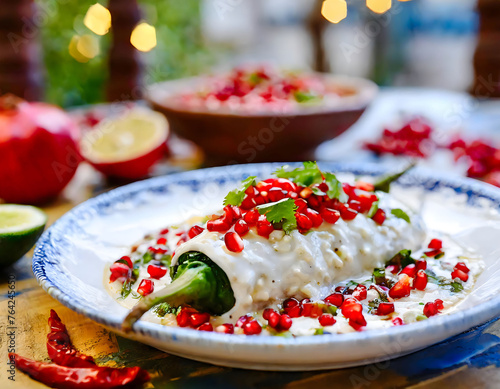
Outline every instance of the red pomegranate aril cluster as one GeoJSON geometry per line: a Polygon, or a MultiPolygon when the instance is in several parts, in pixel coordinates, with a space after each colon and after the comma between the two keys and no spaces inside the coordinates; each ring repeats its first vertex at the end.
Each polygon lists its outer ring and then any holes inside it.
{"type": "Polygon", "coordinates": [[[344,295],[341,293],[334,293],[328,296],[324,299],[325,303],[328,303],[337,307],[339,307],[343,304],[344,300],[344,295]]]}
{"type": "Polygon", "coordinates": [[[113,281],[119,280],[124,281],[130,277],[131,270],[131,266],[128,266],[127,264],[120,262],[116,261],[118,262],[113,263],[110,268],[111,273],[110,278],[110,282],[115,282],[113,281]]]}
{"type": "Polygon", "coordinates": [[[215,332],[229,334],[233,334],[234,332],[234,325],[232,324],[226,323],[221,325],[220,325],[215,328],[215,332]]]}
{"type": "Polygon", "coordinates": [[[466,266],[464,262],[459,262],[455,265],[454,269],[451,274],[451,278],[454,279],[458,278],[459,279],[464,282],[466,282],[467,281],[469,277],[468,273],[470,272],[469,268],[466,266]]]}
{"type": "Polygon", "coordinates": [[[262,332],[262,328],[258,321],[248,316],[241,316],[236,325],[238,327],[242,328],[245,335],[257,335],[261,333],[262,332]]]}
{"type": "Polygon", "coordinates": [[[389,296],[394,299],[404,298],[409,296],[411,292],[411,277],[403,273],[400,277],[399,281],[389,290],[389,296]]]}
{"type": "Polygon", "coordinates": [[[190,327],[202,331],[206,331],[210,332],[213,331],[213,326],[209,323],[210,319],[210,314],[206,313],[199,312],[192,308],[188,307],[184,307],[177,313],[176,320],[179,327],[190,327]]]}
{"type": "Polygon", "coordinates": [[[358,284],[355,288],[352,294],[352,296],[358,300],[359,301],[361,301],[367,298],[367,290],[366,286],[362,284],[358,284]]]}
{"type": "Polygon", "coordinates": [[[432,239],[427,247],[431,250],[424,253],[427,257],[433,257],[440,256],[443,254],[442,247],[442,241],[438,239],[432,239]]]}
{"type": "Polygon", "coordinates": [[[394,303],[390,302],[381,302],[378,307],[376,311],[376,314],[380,316],[384,316],[389,315],[395,311],[394,303]]]}
{"type": "Polygon", "coordinates": [[[281,314],[272,309],[268,309],[264,310],[263,314],[263,318],[268,321],[268,325],[276,330],[281,331],[285,331],[289,330],[292,324],[292,319],[287,313],[281,314]]]}
{"type": "Polygon", "coordinates": [[[399,129],[395,131],[384,129],[382,136],[376,142],[368,142],[364,144],[364,148],[368,149],[378,155],[384,154],[403,155],[422,158],[428,156],[435,143],[431,140],[432,129],[426,121],[422,118],[418,117],[409,121],[399,129]]]}
{"type": "Polygon", "coordinates": [[[319,323],[324,327],[327,326],[331,326],[335,324],[337,322],[332,314],[324,313],[326,314],[322,314],[318,319],[319,323]]]}
{"type": "Polygon", "coordinates": [[[342,314],[348,319],[350,326],[354,328],[355,330],[359,330],[363,327],[367,325],[366,319],[364,317],[362,312],[363,308],[361,304],[352,298],[347,298],[344,302],[341,307],[342,314]]]}
{"type": "Polygon", "coordinates": [[[437,299],[433,302],[430,302],[426,303],[423,309],[423,312],[425,316],[429,318],[429,317],[437,315],[444,308],[443,304],[443,300],[437,299]]]}

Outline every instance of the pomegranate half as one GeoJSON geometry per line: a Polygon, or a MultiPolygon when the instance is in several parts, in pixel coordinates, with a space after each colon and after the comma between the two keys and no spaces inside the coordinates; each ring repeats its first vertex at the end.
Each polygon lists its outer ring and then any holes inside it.
{"type": "Polygon", "coordinates": [[[61,109],[55,106],[39,102],[27,102],[11,95],[0,96],[0,198],[7,202],[26,204],[39,204],[55,198],[73,177],[81,159],[76,140],[78,133],[77,126],[69,116],[61,109]]]}
{"type": "Polygon", "coordinates": [[[84,134],[80,142],[80,148],[85,159],[106,176],[132,180],[142,178],[149,174],[156,163],[165,156],[166,142],[169,134],[168,123],[163,115],[146,108],[135,108],[115,118],[106,119],[84,134]]]}

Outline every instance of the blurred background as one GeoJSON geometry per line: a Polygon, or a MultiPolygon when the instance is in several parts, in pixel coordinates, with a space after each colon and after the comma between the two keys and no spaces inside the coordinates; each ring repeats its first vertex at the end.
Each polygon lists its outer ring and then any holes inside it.
{"type": "MultiPolygon", "coordinates": [[[[154,27],[156,35],[156,44],[142,56],[145,66],[145,79],[148,83],[201,73],[246,62],[270,62],[291,68],[327,70],[339,74],[367,77],[381,85],[414,86],[428,86],[465,91],[470,87],[473,79],[473,56],[476,45],[479,20],[475,0],[416,0],[408,2],[394,1],[392,8],[384,14],[377,14],[369,10],[362,0],[348,0],[348,16],[337,25],[320,18],[321,1],[310,0],[186,0],[181,2],[173,0],[122,0],[121,3],[136,3],[141,12],[136,18],[154,27]],[[316,34],[310,23],[322,23],[323,37],[324,63],[318,64],[314,54],[316,34]]],[[[29,35],[17,38],[23,40],[36,34],[40,46],[45,100],[65,107],[106,101],[105,92],[111,35],[107,30],[99,31],[99,22],[84,22],[87,13],[91,13],[96,0],[35,0],[37,9],[26,29],[29,35]],[[75,50],[70,43],[76,40],[84,41],[75,50]]]]}

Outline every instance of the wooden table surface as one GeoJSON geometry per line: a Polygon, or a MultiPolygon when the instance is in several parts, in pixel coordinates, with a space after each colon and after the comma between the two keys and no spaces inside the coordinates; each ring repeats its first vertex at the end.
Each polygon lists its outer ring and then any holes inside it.
{"type": "MultiPolygon", "coordinates": [[[[144,387],[151,388],[201,388],[205,387],[232,388],[251,388],[255,387],[272,388],[282,387],[293,388],[311,387],[318,388],[400,388],[405,387],[448,388],[500,388],[500,320],[493,321],[445,342],[413,354],[386,362],[347,369],[313,372],[262,372],[220,367],[172,356],[148,346],[122,338],[65,307],[48,295],[36,282],[31,271],[31,259],[29,254],[14,265],[0,273],[0,352],[2,364],[0,368],[0,389],[15,388],[32,389],[46,387],[17,371],[15,375],[15,382],[8,380],[7,347],[14,330],[16,353],[37,360],[48,361],[45,341],[48,330],[47,320],[51,309],[55,309],[66,325],[74,345],[81,351],[94,357],[99,364],[114,366],[141,366],[150,372],[153,380],[144,387]],[[15,330],[9,329],[7,322],[7,294],[9,277],[15,277],[15,330]]],[[[72,200],[61,200],[45,208],[51,223],[85,198],[96,194],[104,188],[101,182],[86,165],[76,179],[81,183],[68,188],[66,195],[72,200]]]]}

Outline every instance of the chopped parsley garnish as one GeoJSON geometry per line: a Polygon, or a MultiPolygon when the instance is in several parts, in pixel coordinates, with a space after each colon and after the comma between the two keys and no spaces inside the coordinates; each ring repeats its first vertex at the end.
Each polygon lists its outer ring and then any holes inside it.
{"type": "Polygon", "coordinates": [[[398,208],[396,208],[391,210],[391,214],[397,217],[398,218],[402,219],[409,223],[411,223],[409,216],[402,210],[398,208]]]}
{"type": "Polygon", "coordinates": [[[416,261],[411,257],[411,250],[402,250],[399,252],[386,263],[386,266],[391,265],[399,266],[399,267],[403,268],[409,265],[410,264],[415,264],[416,261]]]}
{"type": "Polygon", "coordinates": [[[151,252],[147,251],[148,252],[145,252],[142,258],[142,262],[143,264],[147,264],[152,260],[154,259],[153,254],[151,252]]]}
{"type": "Polygon", "coordinates": [[[255,185],[255,181],[256,177],[255,176],[251,176],[246,179],[242,181],[241,187],[233,190],[228,193],[224,199],[223,206],[229,205],[240,206],[245,196],[245,192],[250,186],[255,185]]]}
{"type": "Polygon", "coordinates": [[[324,333],[325,333],[323,328],[318,328],[316,329],[315,330],[314,335],[324,335],[324,333]]]}
{"type": "Polygon", "coordinates": [[[294,169],[290,171],[286,170],[288,166],[284,166],[276,170],[274,174],[276,177],[288,179],[299,185],[304,186],[309,186],[323,182],[323,175],[316,162],[306,161],[308,162],[303,162],[303,167],[294,169]]]}
{"type": "Polygon", "coordinates": [[[287,198],[273,203],[265,204],[257,206],[256,208],[261,215],[265,215],[267,220],[271,223],[281,223],[283,230],[287,233],[297,228],[297,221],[295,215],[297,208],[293,199],[287,198]]]}

